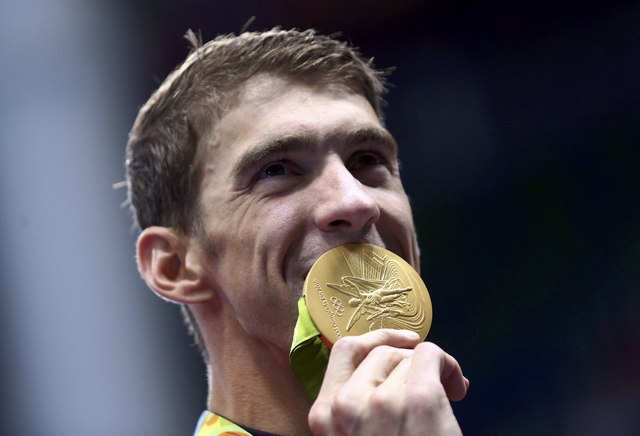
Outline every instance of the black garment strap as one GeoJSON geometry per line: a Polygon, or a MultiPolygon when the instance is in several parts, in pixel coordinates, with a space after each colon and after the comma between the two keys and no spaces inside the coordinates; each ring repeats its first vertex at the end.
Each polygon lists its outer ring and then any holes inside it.
{"type": "Polygon", "coordinates": [[[251,428],[243,425],[237,424],[253,436],[279,436],[275,434],[254,429],[251,428]]]}
{"type": "Polygon", "coordinates": [[[249,433],[253,436],[278,436],[277,434],[266,432],[260,430],[254,429],[245,425],[235,422],[222,415],[213,412],[214,414],[223,418],[231,422],[240,427],[249,433]]]}

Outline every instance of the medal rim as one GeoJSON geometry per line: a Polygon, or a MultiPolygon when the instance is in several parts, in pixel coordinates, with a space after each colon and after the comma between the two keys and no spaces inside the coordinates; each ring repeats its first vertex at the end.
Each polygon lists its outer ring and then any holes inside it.
{"type": "Polygon", "coordinates": [[[323,308],[322,298],[318,296],[310,296],[313,287],[314,271],[327,262],[327,258],[335,256],[336,252],[353,251],[360,251],[364,249],[384,255],[397,262],[406,278],[416,284],[419,289],[412,289],[413,293],[422,292],[422,298],[418,295],[414,295],[415,303],[421,306],[425,314],[425,320],[420,329],[406,328],[419,334],[422,342],[429,333],[432,322],[432,305],[430,296],[426,285],[419,274],[408,262],[398,255],[387,249],[370,243],[351,243],[335,247],[322,254],[314,263],[305,279],[303,287],[303,295],[312,321],[320,333],[333,344],[340,338],[337,334],[341,333],[341,337],[364,334],[361,329],[356,333],[347,332],[342,323],[335,322],[335,317],[331,318],[340,332],[338,333],[332,328],[331,323],[325,316],[327,309],[323,308]],[[325,320],[321,323],[321,317],[325,320]]]}

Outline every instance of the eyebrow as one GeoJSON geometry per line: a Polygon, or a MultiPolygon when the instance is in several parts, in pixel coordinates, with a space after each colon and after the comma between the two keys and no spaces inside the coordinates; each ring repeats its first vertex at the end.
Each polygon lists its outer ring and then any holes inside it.
{"type": "MultiPolygon", "coordinates": [[[[321,140],[317,135],[309,131],[304,131],[299,133],[282,137],[268,138],[260,142],[240,156],[232,171],[233,177],[240,177],[253,169],[270,156],[314,149],[321,140]]],[[[344,132],[339,132],[329,138],[330,142],[342,142],[348,145],[356,145],[369,142],[378,144],[389,149],[395,155],[397,155],[398,146],[392,135],[385,129],[374,127],[366,127],[344,132]]]]}
{"type": "Polygon", "coordinates": [[[385,147],[389,148],[394,155],[397,155],[398,150],[398,146],[394,138],[387,130],[376,127],[366,127],[364,128],[360,128],[349,132],[346,136],[346,143],[355,145],[367,142],[376,143],[385,147]]]}
{"type": "Polygon", "coordinates": [[[269,139],[269,138],[257,144],[249,150],[242,154],[234,166],[233,173],[233,177],[238,177],[244,174],[258,165],[270,156],[278,154],[308,150],[313,148],[314,138],[310,133],[303,133],[299,134],[269,139]]]}

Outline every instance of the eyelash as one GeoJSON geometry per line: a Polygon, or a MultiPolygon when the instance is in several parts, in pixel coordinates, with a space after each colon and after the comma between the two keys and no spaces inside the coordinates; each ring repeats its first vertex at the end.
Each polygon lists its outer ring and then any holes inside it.
{"type": "MultiPolygon", "coordinates": [[[[384,153],[374,149],[363,149],[353,153],[346,163],[350,171],[357,171],[365,168],[372,167],[385,166],[391,170],[390,159],[384,153]],[[363,164],[359,161],[364,157],[371,157],[375,158],[376,162],[363,164]]],[[[292,161],[285,159],[271,161],[259,169],[254,177],[256,181],[268,179],[281,176],[294,175],[302,175],[303,171],[292,161]],[[269,170],[274,169],[276,166],[284,172],[276,174],[268,174],[269,170]]]]}
{"type": "Polygon", "coordinates": [[[262,180],[274,177],[285,175],[286,174],[277,174],[271,175],[267,174],[268,170],[277,166],[283,167],[285,172],[289,171],[290,174],[296,175],[301,173],[301,171],[298,171],[297,168],[293,162],[286,160],[278,160],[270,162],[262,167],[257,173],[255,177],[256,180],[262,180]]]}
{"type": "Polygon", "coordinates": [[[384,154],[379,152],[375,150],[362,150],[357,152],[352,156],[350,160],[352,161],[355,159],[358,164],[363,157],[373,157],[376,159],[376,163],[370,164],[366,164],[363,166],[377,166],[381,165],[389,167],[389,160],[384,154]]]}

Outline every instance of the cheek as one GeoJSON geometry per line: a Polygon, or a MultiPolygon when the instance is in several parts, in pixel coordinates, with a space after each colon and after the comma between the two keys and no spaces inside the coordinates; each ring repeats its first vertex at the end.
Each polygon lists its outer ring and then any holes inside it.
{"type": "Polygon", "coordinates": [[[412,212],[408,197],[402,191],[401,193],[393,192],[388,193],[381,201],[385,205],[385,209],[401,227],[402,229],[406,229],[412,233],[413,233],[413,221],[412,212]]]}
{"type": "Polygon", "coordinates": [[[240,249],[243,250],[252,246],[256,234],[259,234],[264,223],[258,218],[259,214],[256,209],[248,202],[214,202],[212,203],[220,206],[214,207],[210,207],[206,214],[206,220],[203,225],[207,231],[207,238],[212,248],[217,254],[222,255],[227,252],[240,249]]]}
{"type": "Polygon", "coordinates": [[[225,264],[235,265],[239,272],[244,267],[246,273],[255,275],[262,274],[271,283],[278,280],[283,274],[283,264],[288,253],[304,235],[308,214],[304,212],[303,202],[294,196],[275,198],[234,207],[232,214],[219,217],[218,224],[209,236],[214,251],[225,264]]]}
{"type": "Polygon", "coordinates": [[[397,194],[388,196],[384,210],[385,218],[389,222],[381,230],[382,236],[394,241],[396,245],[400,245],[398,254],[404,258],[416,268],[419,267],[419,261],[417,253],[417,243],[415,229],[410,205],[406,196],[397,194]]]}

